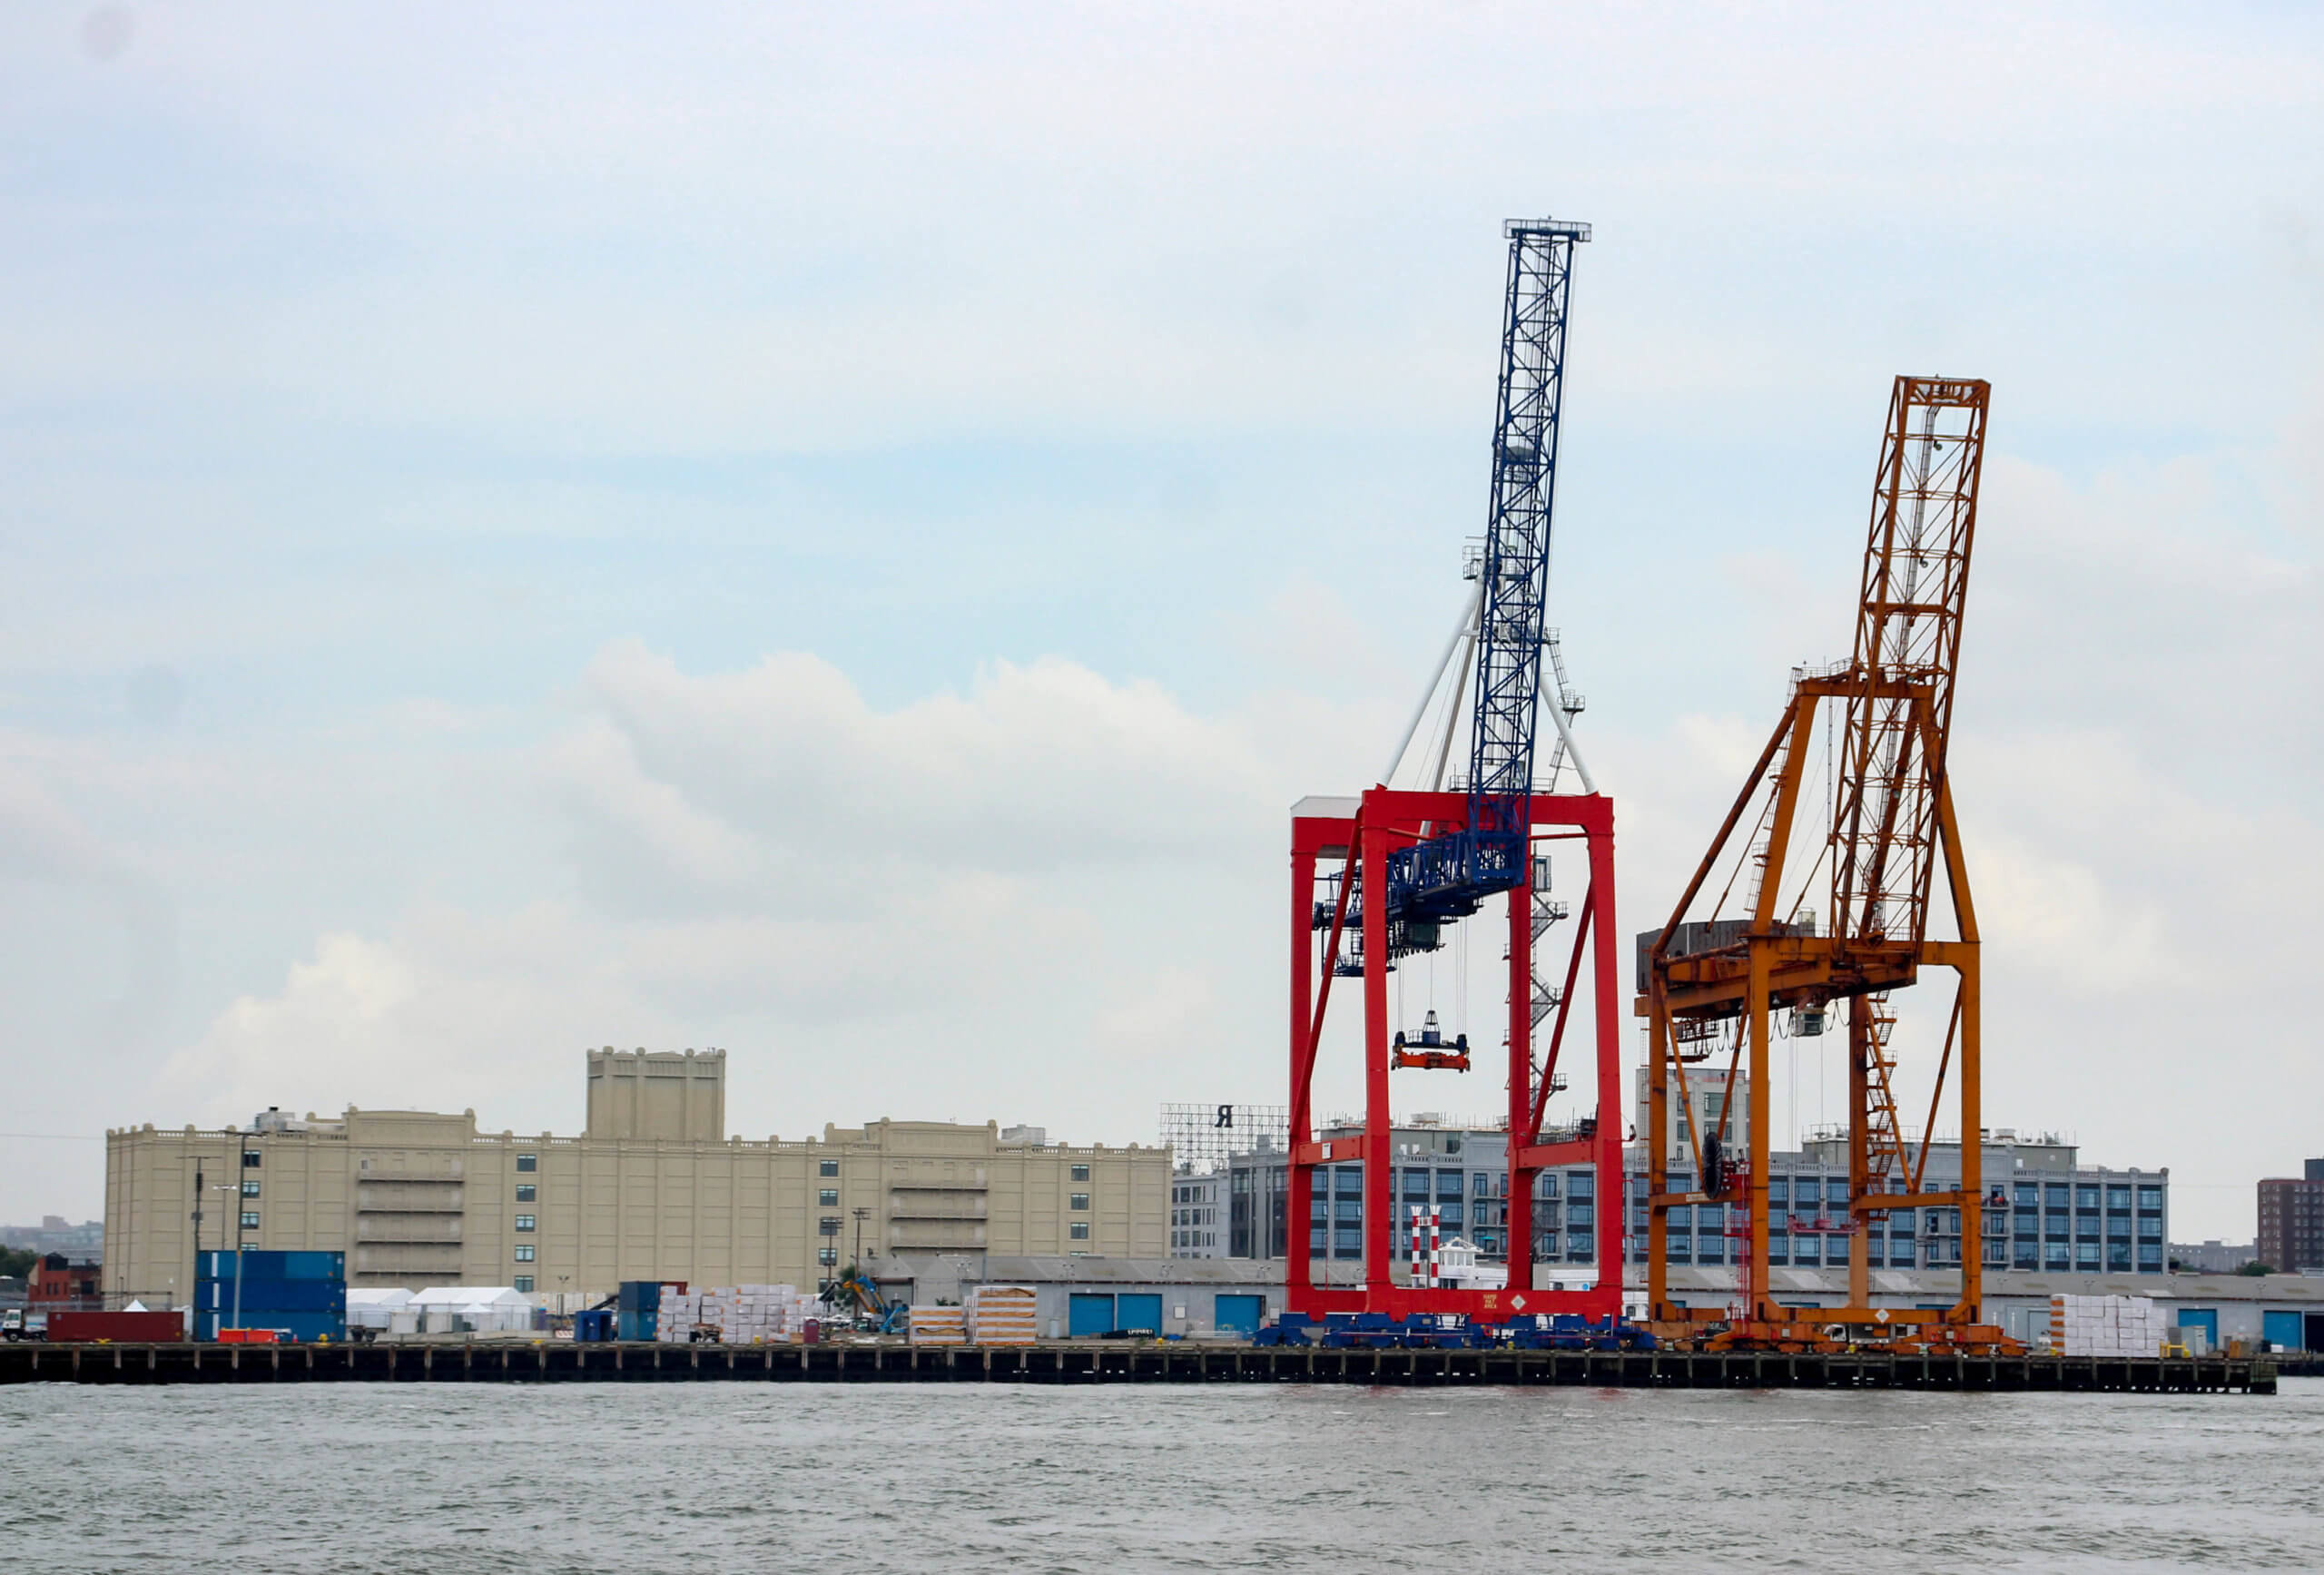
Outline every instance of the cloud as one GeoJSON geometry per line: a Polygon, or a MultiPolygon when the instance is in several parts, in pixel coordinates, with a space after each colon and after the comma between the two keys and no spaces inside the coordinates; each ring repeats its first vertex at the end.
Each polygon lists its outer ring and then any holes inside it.
{"type": "Polygon", "coordinates": [[[490,1120],[571,1118],[558,1090],[577,1085],[577,1049],[601,1042],[734,1046],[738,1123],[861,1118],[875,1093],[901,1113],[1031,1116],[1125,1141],[1150,1135],[1152,1107],[1206,1064],[1234,1098],[1270,1090],[1279,1068],[1233,1068],[1244,1039],[1205,1035],[1215,1018],[1247,1021],[1280,982],[1244,968],[1243,955],[1281,912],[1268,847],[1279,837],[1317,707],[1288,704],[1202,717],[1149,683],[1114,683],[1064,660],[991,664],[967,688],[878,710],[831,664],[801,653],[777,655],[743,671],[696,675],[635,642],[616,642],[590,663],[580,689],[588,713],[540,756],[580,902],[537,901],[507,914],[424,904],[383,935],[326,934],[273,991],[236,999],[166,1071],[162,1094],[225,1117],[250,1107],[430,1100],[475,1106],[490,1120]]]}

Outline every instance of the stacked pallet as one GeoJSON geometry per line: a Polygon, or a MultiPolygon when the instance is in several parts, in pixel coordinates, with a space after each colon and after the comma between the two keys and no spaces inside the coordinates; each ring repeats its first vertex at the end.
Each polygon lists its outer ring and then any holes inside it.
{"type": "Polygon", "coordinates": [[[968,1338],[979,1346],[1012,1346],[1034,1344],[1038,1333],[1038,1296],[1034,1289],[1025,1286],[986,1285],[973,1287],[968,1294],[965,1324],[968,1338]]]}
{"type": "Polygon", "coordinates": [[[809,1303],[790,1285],[748,1285],[729,1289],[715,1289],[705,1298],[704,1321],[719,1328],[724,1344],[734,1344],[787,1343],[794,1339],[808,1314],[809,1303]]]}
{"type": "Polygon", "coordinates": [[[686,1344],[695,1328],[715,1329],[720,1343],[730,1344],[789,1344],[796,1339],[804,1322],[813,1314],[813,1302],[790,1285],[749,1285],[690,1294],[665,1286],[657,1316],[657,1338],[664,1343],[686,1344]]]}
{"type": "Polygon", "coordinates": [[[679,1290],[675,1285],[664,1284],[661,1287],[656,1309],[655,1337],[658,1343],[682,1344],[689,1343],[694,1328],[703,1321],[704,1294],[679,1290]]]}
{"type": "Polygon", "coordinates": [[[948,1346],[963,1346],[967,1341],[966,1310],[960,1306],[930,1306],[913,1305],[909,1312],[909,1340],[912,1345],[948,1346]]]}
{"type": "Polygon", "coordinates": [[[2051,1350],[2064,1356],[2151,1357],[2159,1354],[2166,1337],[2166,1317],[2148,1296],[2111,1296],[2053,1295],[2051,1300],[2051,1350]]]}

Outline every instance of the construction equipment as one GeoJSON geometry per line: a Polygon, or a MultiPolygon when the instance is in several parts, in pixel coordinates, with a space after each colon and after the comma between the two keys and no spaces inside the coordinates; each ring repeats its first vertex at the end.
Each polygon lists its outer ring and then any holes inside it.
{"type": "Polygon", "coordinates": [[[1590,238],[1588,225],[1542,219],[1511,221],[1487,535],[1470,568],[1476,588],[1381,782],[1357,798],[1304,799],[1294,810],[1289,1138],[1292,1157],[1285,1241],[1289,1306],[1301,1313],[1462,1314],[1492,1321],[1525,1309],[1602,1316],[1620,1310],[1620,1172],[1611,802],[1597,791],[1571,743],[1570,723],[1582,705],[1551,652],[1545,616],[1573,248],[1590,238]],[[1443,947],[1450,926],[1507,898],[1508,1283],[1503,1290],[1393,1284],[1390,1070],[1468,1070],[1472,1058],[1463,1035],[1446,1044],[1433,1024],[1391,1046],[1387,975],[1402,959],[1443,947]],[[1599,1283],[1586,1290],[1535,1291],[1532,1275],[1534,1178],[1543,1167],[1584,1163],[1595,1167],[1595,1209],[1568,1228],[1598,1243],[1599,1283]],[[1317,1138],[1310,1094],[1333,981],[1362,979],[1365,1098],[1362,1131],[1317,1138]],[[1316,1165],[1363,1164],[1361,1286],[1316,1286],[1310,1225],[1316,1165]],[[1569,911],[1546,897],[1550,864],[1535,845],[1555,840],[1579,843],[1590,873],[1561,989],[1533,978],[1534,942],[1569,911]],[[1549,1098],[1568,1082],[1558,1068],[1584,955],[1590,956],[1597,1110],[1561,1130],[1545,1125],[1549,1098]],[[1393,781],[1458,651],[1464,651],[1425,790],[1395,790],[1393,781]],[[1536,774],[1536,731],[1546,671],[1555,684],[1548,709],[1559,739],[1547,782],[1536,774]],[[1457,717],[1466,714],[1470,748],[1462,788],[1444,789],[1457,717]],[[1570,764],[1583,791],[1558,795],[1556,773],[1570,764]],[[1537,1063],[1532,1052],[1536,1026],[1548,1022],[1548,1048],[1537,1063]]]}
{"type": "Polygon", "coordinates": [[[1817,1321],[1850,1335],[1925,1344],[1999,1346],[2000,1332],[1981,1324],[1980,1017],[1977,927],[1945,767],[1990,391],[1984,381],[1900,376],[1894,384],[1872,507],[1851,660],[1829,670],[1797,672],[1785,712],[1709,851],[1661,930],[1640,936],[1638,1012],[1650,1020],[1648,1298],[1653,1318],[1684,1317],[1668,1298],[1664,1250],[1668,1209],[1707,1202],[1739,1203],[1746,1213],[1738,1304],[1727,1339],[1762,1343],[1790,1328],[1768,1294],[1770,1014],[1787,1010],[1794,1033],[1822,1032],[1829,1006],[1847,1003],[1850,1306],[1817,1312],[1817,1321]],[[1961,1297],[1943,1313],[1870,1308],[1868,1223],[1891,1209],[1958,1210],[1961,1297]],[[1915,1151],[1896,1111],[1891,998],[1931,965],[1953,968],[1958,979],[1928,1117],[1915,1151]],[[1824,849],[1787,894],[1796,822],[1819,713],[1828,706],[1837,721],[1824,849]],[[1930,1137],[1949,1073],[1956,1076],[1962,1173],[1958,1187],[1933,1191],[1923,1184],[1930,1137]],[[1738,1143],[1733,1099],[1718,1099],[1716,1119],[1689,1095],[1688,1068],[1723,1054],[1730,1089],[1739,1066],[1748,1073],[1748,1107],[1738,1143]],[[1931,885],[1941,861],[1955,938],[1931,939],[1931,885]],[[1690,1186],[1672,1191],[1672,1098],[1679,1099],[1679,1157],[1690,1162],[1690,1186]],[[1730,871],[1710,913],[1690,920],[1689,912],[1722,864],[1730,871]],[[1820,932],[1808,901],[1823,871],[1830,925],[1820,932]],[[1724,901],[1747,874],[1741,911],[1728,917],[1724,901]]]}
{"type": "Polygon", "coordinates": [[[832,1307],[850,1307],[857,1327],[883,1334],[901,1334],[908,1331],[910,1306],[906,1303],[886,1299],[874,1281],[852,1264],[825,1293],[822,1301],[832,1307]]]}

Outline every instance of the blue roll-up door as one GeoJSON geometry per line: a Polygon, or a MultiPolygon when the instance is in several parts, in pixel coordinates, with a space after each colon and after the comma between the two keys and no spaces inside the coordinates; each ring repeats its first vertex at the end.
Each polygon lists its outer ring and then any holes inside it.
{"type": "Polygon", "coordinates": [[[1220,1331],[1256,1334],[1263,1323],[1265,1304],[1263,1295],[1220,1294],[1215,1297],[1214,1327],[1220,1331]]]}
{"type": "Polygon", "coordinates": [[[1162,1325],[1162,1296],[1158,1294],[1121,1294],[1117,1298],[1117,1328],[1160,1334],[1162,1325]]]}
{"type": "Polygon", "coordinates": [[[2288,1351],[2304,1349],[2305,1344],[2302,1314],[2298,1311],[2268,1311],[2263,1314],[2263,1340],[2270,1344],[2280,1347],[2288,1351]]]}
{"type": "Polygon", "coordinates": [[[1118,1326],[1115,1321],[1115,1298],[1109,1294],[1072,1293],[1069,1298],[1068,1335],[1078,1337],[1108,1334],[1118,1326]]]}
{"type": "Polygon", "coordinates": [[[2182,1308],[2176,1314],[2178,1324],[2183,1329],[2201,1329],[2213,1350],[2218,1348],[2218,1314],[2216,1309],[2182,1308]]]}

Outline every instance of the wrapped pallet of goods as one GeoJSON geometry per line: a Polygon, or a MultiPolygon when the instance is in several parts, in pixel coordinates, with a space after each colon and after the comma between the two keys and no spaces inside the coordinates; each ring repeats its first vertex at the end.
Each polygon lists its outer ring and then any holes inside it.
{"type": "Polygon", "coordinates": [[[694,1328],[704,1321],[703,1315],[704,1296],[698,1293],[683,1293],[665,1289],[661,1301],[657,1322],[657,1340],[664,1344],[684,1344],[691,1341],[694,1328]]]}
{"type": "Polygon", "coordinates": [[[2164,1338],[2165,1319],[2150,1297],[2055,1295],[2051,1304],[2051,1350],[2061,1355],[2115,1358],[2159,1355],[2164,1338]]]}
{"type": "Polygon", "coordinates": [[[960,1306],[931,1306],[913,1305],[909,1312],[909,1340],[912,1345],[960,1346],[967,1343],[966,1311],[960,1306]]]}
{"type": "Polygon", "coordinates": [[[1038,1295],[1032,1287],[989,1285],[973,1287],[968,1294],[965,1323],[969,1339],[980,1346],[1034,1344],[1038,1332],[1038,1295]]]}

